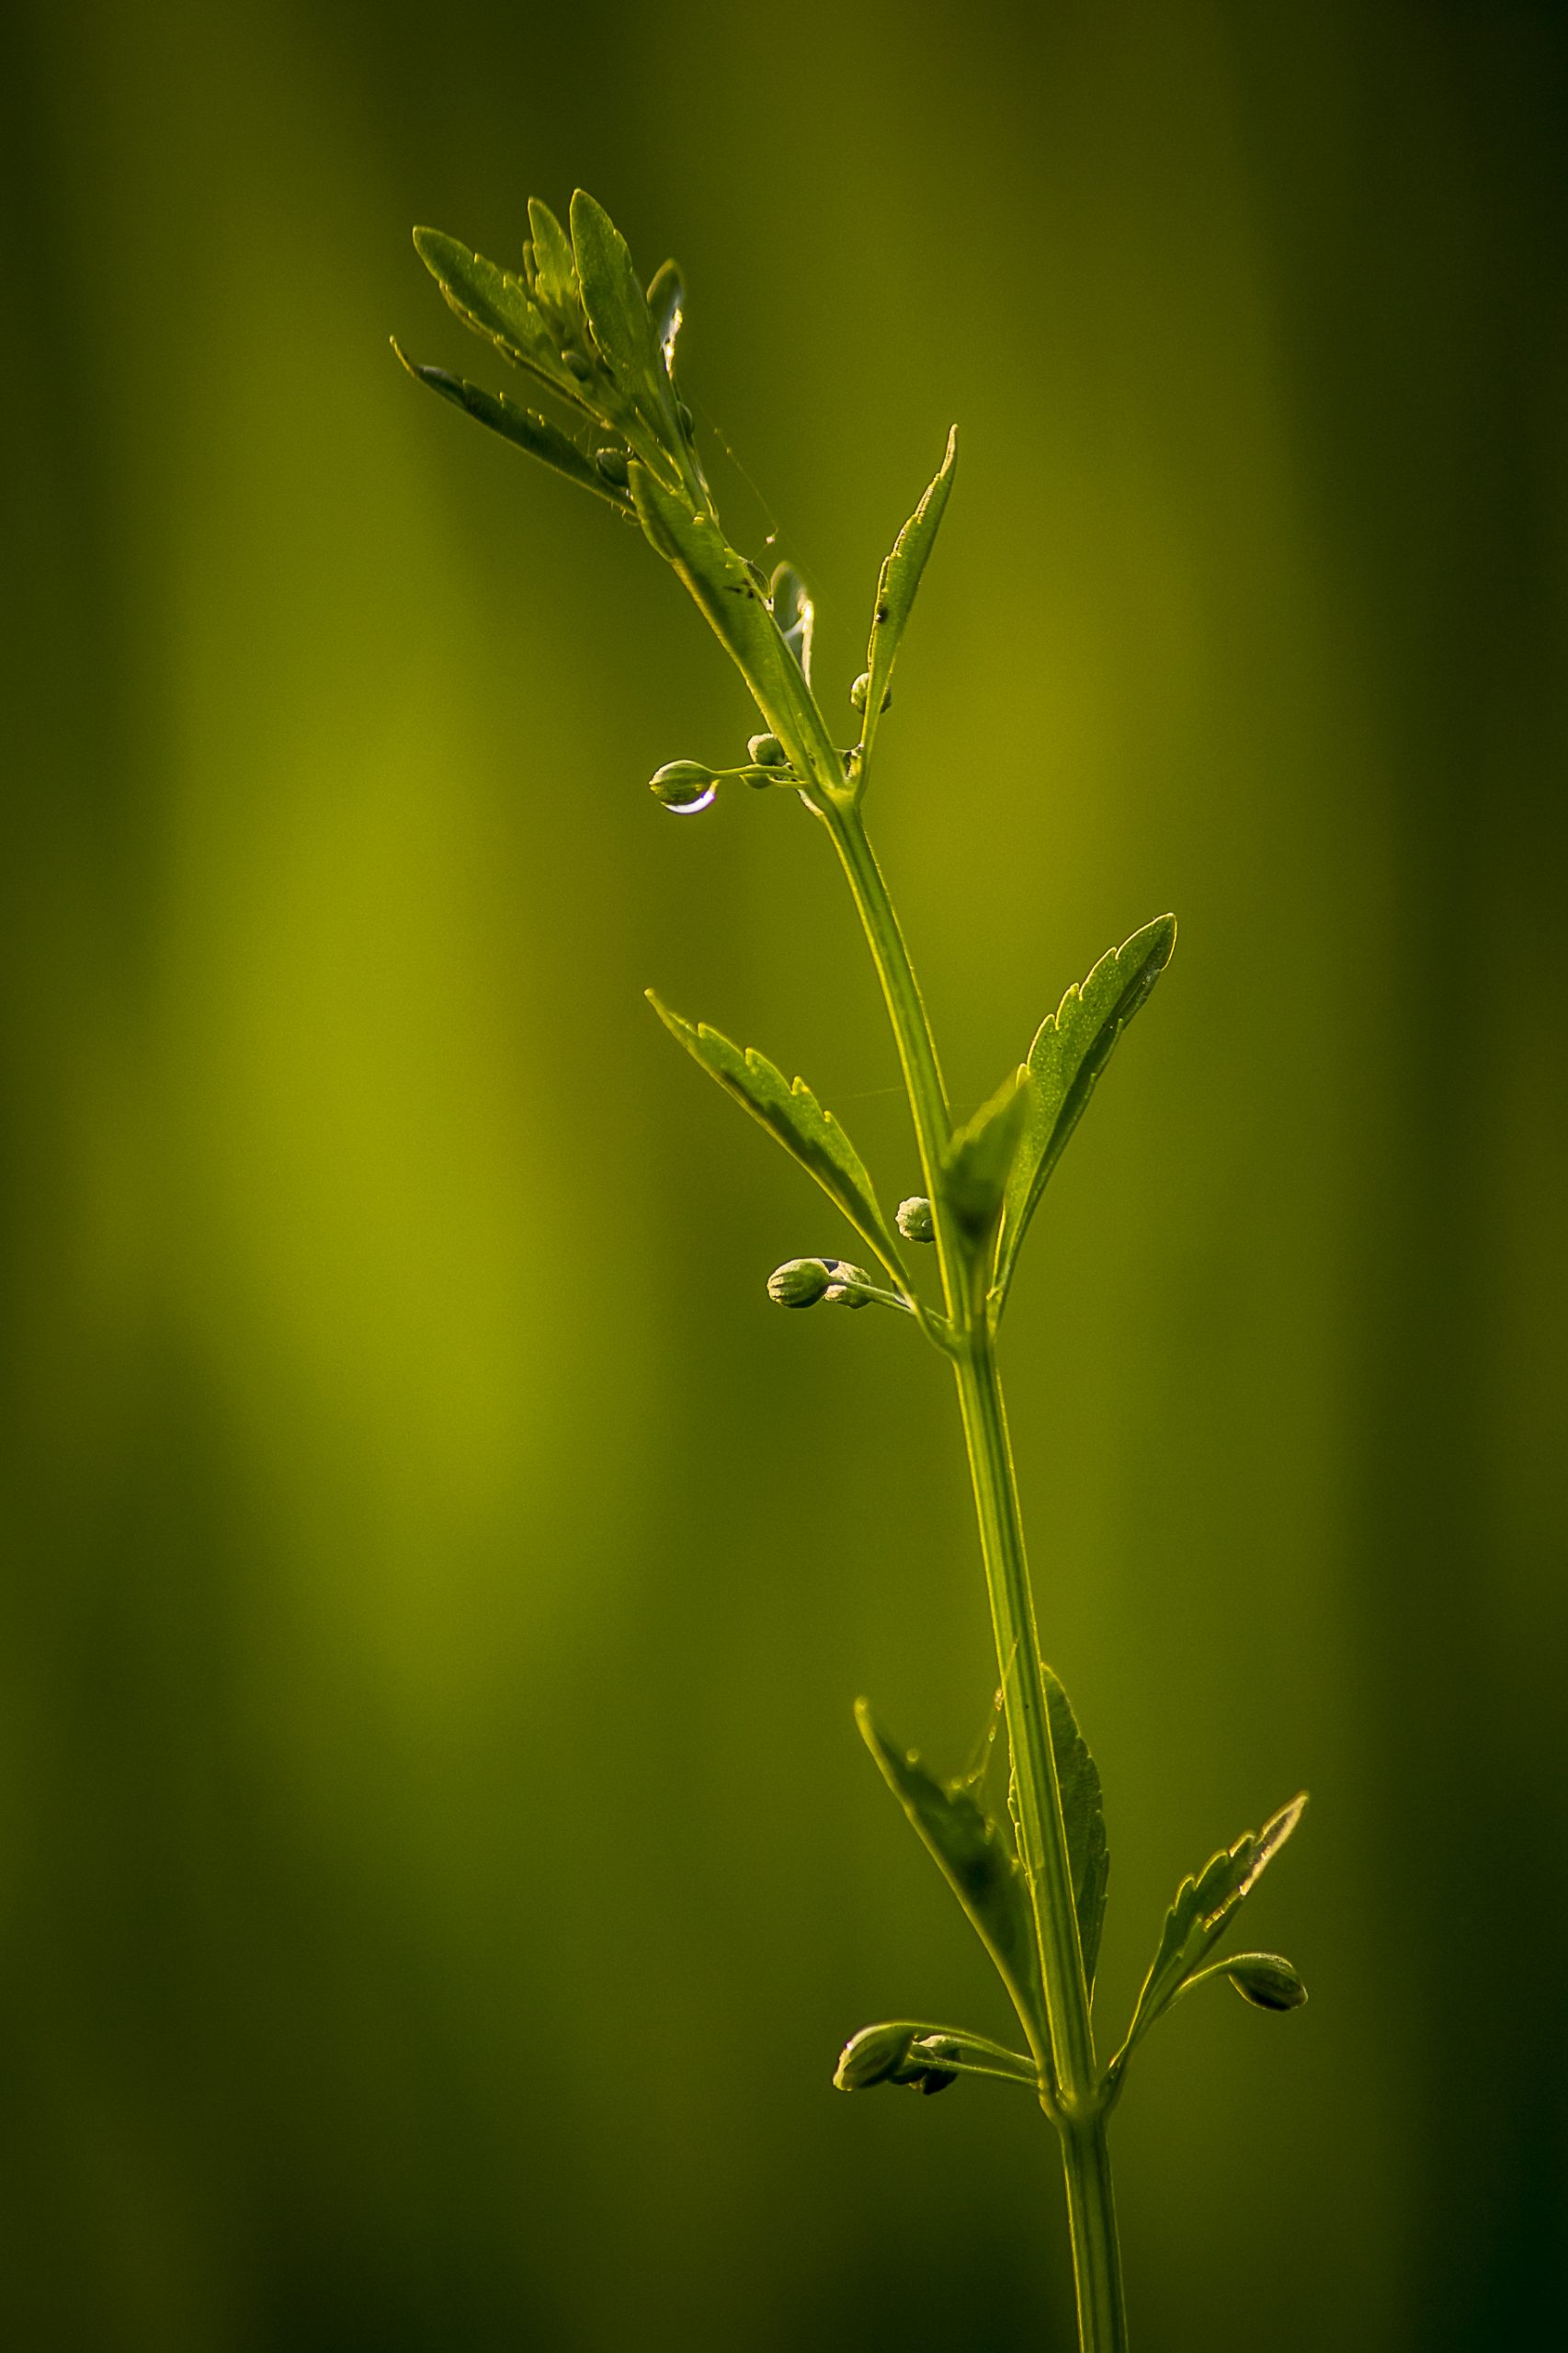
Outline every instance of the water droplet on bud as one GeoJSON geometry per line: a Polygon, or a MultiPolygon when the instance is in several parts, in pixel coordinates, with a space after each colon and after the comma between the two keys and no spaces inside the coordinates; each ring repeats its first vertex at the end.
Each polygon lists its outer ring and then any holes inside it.
{"type": "Polygon", "coordinates": [[[692,761],[676,761],[663,766],[650,781],[650,789],[665,807],[676,813],[695,813],[711,805],[717,795],[718,780],[710,769],[692,761]]]}

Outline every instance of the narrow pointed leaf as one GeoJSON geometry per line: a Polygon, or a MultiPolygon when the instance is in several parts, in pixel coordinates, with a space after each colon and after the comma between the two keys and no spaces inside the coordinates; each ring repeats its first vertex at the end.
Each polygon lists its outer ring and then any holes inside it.
{"type": "Polygon", "coordinates": [[[997,1290],[1005,1294],[1024,1234],[1045,1185],[1062,1154],[1123,1030],[1144,1002],[1172,956],[1176,926],[1167,915],[1144,926],[1119,948],[1102,958],[1083,983],[1068,989],[1057,1011],[1043,1022],[1031,1045],[1028,1062],[1029,1094],[1023,1137],[1009,1179],[998,1261],[997,1290]]]}
{"type": "Polygon", "coordinates": [[[989,1952],[1021,2017],[1042,2049],[1048,2045],[1048,2034],[1032,1915],[1025,1880],[1004,1827],[983,1809],[966,1782],[941,1783],[926,1769],[915,1753],[897,1748],[876,1725],[863,1699],[856,1707],[857,1722],[886,1780],[943,1873],[989,1952]]]}
{"type": "Polygon", "coordinates": [[[746,677],[759,708],[799,778],[842,782],[841,758],[828,738],[760,585],[741,556],[728,545],[715,519],[697,513],[640,464],[631,467],[631,487],[644,533],[657,552],[671,563],[713,630],[746,677]]]}
{"type": "Polygon", "coordinates": [[[799,1077],[790,1086],[774,1064],[755,1050],[743,1051],[706,1025],[689,1023],[670,1010],[651,989],[648,999],[668,1029],[719,1084],[751,1113],[815,1179],[856,1228],[903,1290],[908,1287],[898,1248],[877,1199],[872,1181],[844,1130],[799,1077]]]}
{"type": "Polygon", "coordinates": [[[1304,1792],[1274,1815],[1257,1834],[1246,1834],[1231,1847],[1212,1856],[1200,1873],[1182,1881],[1168,1911],[1156,1953],[1142,1989],[1124,2048],[1115,2064],[1119,2067],[1148,2029],[1203,1966],[1249,1892],[1299,1823],[1308,1802],[1304,1792]]]}
{"type": "Polygon", "coordinates": [[[611,485],[594,465],[557,426],[505,395],[497,395],[439,369],[411,362],[394,341],[392,347],[409,373],[444,399],[569,480],[606,499],[621,513],[631,512],[630,497],[611,485]]]}
{"type": "Polygon", "coordinates": [[[953,1135],[943,1160],[939,1179],[945,1199],[968,1242],[978,1249],[995,1230],[1028,1104],[1024,1072],[1020,1069],[953,1135]]]}
{"type": "Polygon", "coordinates": [[[552,210],[540,199],[530,199],[528,208],[534,253],[535,290],[540,300],[566,324],[580,324],[583,307],[572,244],[552,210]]]}
{"type": "Polygon", "coordinates": [[[1049,1718],[1068,1847],[1077,1924],[1087,1987],[1093,1992],[1107,1899],[1109,1860],[1099,1773],[1079,1727],[1066,1692],[1050,1667],[1043,1667],[1049,1718]]]}
{"type": "Polygon", "coordinates": [[[673,374],[676,341],[684,315],[686,294],[682,273],[674,260],[666,260],[656,273],[647,290],[647,305],[653,323],[655,338],[667,372],[673,374]]]}
{"type": "Polygon", "coordinates": [[[663,369],[653,317],[626,242],[597,201],[579,188],[572,199],[570,216],[572,241],[583,305],[595,344],[621,395],[660,430],[666,430],[673,422],[667,379],[663,369]]]}
{"type": "Polygon", "coordinates": [[[1038,2094],[1039,2074],[1032,2058],[965,2030],[901,2019],[860,2029],[843,2049],[834,2076],[835,2088],[856,2092],[886,2084],[901,2085],[926,2094],[945,2088],[961,2073],[1013,2081],[1038,2094]]]}
{"type": "Polygon", "coordinates": [[[809,685],[811,678],[815,612],[814,603],[800,573],[791,563],[782,563],[776,567],[769,583],[769,597],[774,618],[787,646],[809,685]]]}
{"type": "Polygon", "coordinates": [[[444,233],[423,226],[413,233],[415,247],[449,306],[465,324],[490,341],[508,359],[542,379],[561,397],[579,407],[585,406],[579,388],[562,366],[555,340],[523,282],[444,233]]]}
{"type": "Polygon", "coordinates": [[[943,462],[881,567],[866,665],[869,683],[862,726],[862,745],[868,753],[890,688],[894,661],[950,494],[957,456],[957,426],[949,432],[943,462]]]}

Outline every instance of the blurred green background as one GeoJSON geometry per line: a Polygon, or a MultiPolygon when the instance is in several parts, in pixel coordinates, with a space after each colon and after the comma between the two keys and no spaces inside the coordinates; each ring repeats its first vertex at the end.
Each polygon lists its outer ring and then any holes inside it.
{"type": "Polygon", "coordinates": [[[1303,1968],[1312,2006],[1281,2023],[1211,1992],[1153,2039],[1116,2130],[1136,2342],[1448,2352],[1551,2340],[1562,2319],[1568,2146],[1563,1366],[1563,799],[1568,18],[1555,6],[1138,0],[642,9],[23,0],[8,38],[5,686],[6,1570],[0,1609],[0,2333],[16,2347],[150,2353],[1066,2347],[1068,2296],[1055,2153],[1028,2104],[979,2084],[930,2105],[831,2092],[840,2040],[874,2016],[1006,2023],[982,1957],[854,1737],[851,1696],[956,1767],[983,1722],[992,1668],[950,1394],[895,1319],[778,1316],[761,1282],[780,1257],[846,1244],[830,1211],[658,1030],[643,984],[810,1074],[897,1197],[915,1185],[879,1006],[824,843],[783,794],[672,824],[643,788],[665,758],[732,756],[753,722],[719,648],[632,533],[413,388],[385,343],[494,379],[411,252],[415,219],[512,258],[528,194],[598,193],[648,269],[673,250],[691,283],[684,365],[730,529],[808,567],[835,701],[860,665],[875,567],[960,419],[960,483],[902,665],[873,813],[963,1103],[977,1100],[1100,950],[1174,905],[1182,944],[1055,1183],[1009,1324],[1011,1402],[1047,1638],[1105,1770],[1114,1858],[1101,2011],[1122,2018],[1176,1877],[1306,1782],[1315,1811],[1248,1923],[1303,1968]]]}

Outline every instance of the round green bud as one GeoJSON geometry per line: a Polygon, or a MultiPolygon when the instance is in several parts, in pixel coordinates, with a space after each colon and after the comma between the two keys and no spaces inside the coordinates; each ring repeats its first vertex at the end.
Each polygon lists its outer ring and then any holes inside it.
{"type": "MultiPolygon", "coordinates": [[[[869,673],[862,673],[854,682],[850,690],[850,699],[852,706],[857,712],[865,712],[869,688],[869,673]]],[[[891,707],[892,699],[891,688],[884,690],[880,709],[883,713],[891,707]]]]}
{"type": "Polygon", "coordinates": [[[823,1296],[826,1303],[859,1310],[871,1302],[865,1294],[871,1283],[871,1277],[866,1270],[848,1262],[830,1258],[824,1263],[831,1279],[823,1296]]]}
{"type": "Polygon", "coordinates": [[[905,1239],[929,1244],[935,1240],[935,1228],[932,1209],[928,1198],[916,1196],[909,1198],[899,1204],[896,1213],[896,1222],[900,1233],[905,1239]]]}
{"type": "Polygon", "coordinates": [[[681,760],[666,764],[658,770],[650,781],[650,790],[665,807],[683,813],[691,813],[710,805],[717,794],[718,780],[708,767],[691,761],[681,760]]]}
{"type": "Polygon", "coordinates": [[[787,753],[779,741],[772,733],[762,733],[748,738],[748,754],[751,760],[760,766],[784,767],[789,765],[787,753]]]}
{"type": "Polygon", "coordinates": [[[621,490],[629,488],[629,468],[627,457],[623,451],[613,448],[606,448],[596,450],[594,461],[597,471],[606,482],[621,490]]]}
{"type": "Polygon", "coordinates": [[[873,2025],[855,2035],[842,2052],[834,2077],[835,2087],[846,2091],[856,2091],[873,2087],[885,2082],[903,2080],[903,2073],[917,2029],[906,2023],[873,2025]]]}
{"type": "Polygon", "coordinates": [[[592,363],[583,353],[568,347],[562,352],[562,361],[568,372],[580,382],[590,381],[596,372],[592,363]]]}
{"type": "Polygon", "coordinates": [[[953,2054],[951,2043],[938,2034],[922,2034],[918,2028],[903,2021],[869,2027],[855,2036],[842,2052],[834,2077],[835,2087],[846,2091],[861,2090],[890,2083],[906,2086],[929,2097],[949,2087],[957,2079],[956,2071],[938,2063],[953,2054]]]}
{"type": "Polygon", "coordinates": [[[770,1299],[780,1306],[795,1309],[811,1307],[827,1296],[832,1278],[829,1266],[837,1264],[815,1258],[801,1258],[781,1264],[768,1278],[767,1287],[770,1299]]]}

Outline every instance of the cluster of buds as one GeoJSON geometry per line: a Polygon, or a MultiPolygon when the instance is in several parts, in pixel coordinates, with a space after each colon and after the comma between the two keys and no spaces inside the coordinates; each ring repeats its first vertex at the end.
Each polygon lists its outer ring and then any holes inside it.
{"type": "Polygon", "coordinates": [[[806,1257],[785,1262],[769,1276],[767,1286],[769,1297],[777,1305],[798,1309],[824,1303],[858,1309],[884,1296],[865,1269],[835,1258],[806,1257]]]}
{"type": "Polygon", "coordinates": [[[763,733],[748,739],[746,762],[732,767],[718,767],[684,758],[661,766],[650,781],[650,789],[664,806],[679,813],[693,813],[711,805],[722,782],[735,779],[761,791],[775,786],[793,786],[797,780],[783,745],[773,733],[763,733]]]}
{"type": "Polygon", "coordinates": [[[842,2052],[834,2079],[835,2088],[856,2092],[889,2083],[906,2086],[928,2097],[946,2089],[956,2080],[956,2071],[940,2063],[943,2059],[956,2055],[952,2039],[907,2022],[869,2027],[854,2037],[842,2052]]]}

